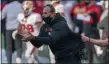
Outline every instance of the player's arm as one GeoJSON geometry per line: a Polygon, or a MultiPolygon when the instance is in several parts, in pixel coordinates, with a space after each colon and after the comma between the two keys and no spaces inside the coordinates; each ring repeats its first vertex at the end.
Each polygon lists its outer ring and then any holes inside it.
{"type": "MultiPolygon", "coordinates": [[[[22,35],[24,34],[24,29],[22,28],[22,24],[20,22],[17,29],[17,34],[22,35]]],[[[25,24],[23,27],[25,28],[25,24]]]]}
{"type": "Polygon", "coordinates": [[[40,27],[44,24],[44,20],[43,22],[42,18],[40,14],[37,14],[36,19],[35,26],[36,24],[38,28],[42,28],[40,27]]]}
{"type": "MultiPolygon", "coordinates": [[[[44,25],[40,28],[40,32],[38,36],[41,37],[45,36],[42,34],[45,32],[44,29],[45,25],[44,25]]],[[[38,48],[44,44],[41,43],[36,43],[36,41],[34,40],[33,39],[31,43],[38,48]]],[[[34,39],[36,37],[32,38],[34,39]]],[[[38,42],[38,41],[37,40],[37,42],[38,42]]]]}
{"type": "Polygon", "coordinates": [[[17,20],[19,23],[18,28],[17,26],[17,31],[20,31],[22,29],[22,25],[21,22],[23,19],[23,14],[21,12],[19,15],[18,13],[17,20]]]}
{"type": "Polygon", "coordinates": [[[17,28],[18,31],[22,29],[22,27],[20,23],[19,24],[17,28]]]}
{"type": "Polygon", "coordinates": [[[15,38],[17,34],[21,34],[20,29],[21,31],[21,24],[19,24],[17,29],[14,31],[13,31],[12,35],[13,39],[17,39],[15,38]]]}

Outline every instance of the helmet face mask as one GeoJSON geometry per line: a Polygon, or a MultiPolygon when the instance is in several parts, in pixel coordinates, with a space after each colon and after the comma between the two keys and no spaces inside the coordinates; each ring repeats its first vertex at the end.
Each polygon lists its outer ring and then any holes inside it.
{"type": "Polygon", "coordinates": [[[23,12],[25,16],[26,16],[30,15],[33,9],[33,2],[31,1],[24,1],[22,5],[23,12]]]}

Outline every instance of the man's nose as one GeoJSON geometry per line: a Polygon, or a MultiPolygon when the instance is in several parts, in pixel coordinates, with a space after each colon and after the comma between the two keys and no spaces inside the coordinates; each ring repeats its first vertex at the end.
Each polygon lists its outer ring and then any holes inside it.
{"type": "Polygon", "coordinates": [[[46,15],[42,14],[42,18],[43,17],[46,15]]]}

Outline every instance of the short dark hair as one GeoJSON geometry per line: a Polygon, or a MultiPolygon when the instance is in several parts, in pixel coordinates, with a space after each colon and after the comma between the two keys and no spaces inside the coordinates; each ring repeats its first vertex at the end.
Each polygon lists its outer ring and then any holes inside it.
{"type": "Polygon", "coordinates": [[[49,8],[50,6],[50,12],[55,12],[55,9],[53,5],[49,4],[46,4],[48,5],[44,6],[44,8],[48,6],[49,8]]]}

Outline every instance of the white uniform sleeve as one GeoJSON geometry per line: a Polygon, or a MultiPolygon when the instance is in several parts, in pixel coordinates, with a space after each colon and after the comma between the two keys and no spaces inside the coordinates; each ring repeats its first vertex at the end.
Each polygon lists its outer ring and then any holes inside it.
{"type": "Polygon", "coordinates": [[[21,13],[17,15],[19,16],[17,18],[18,22],[22,23],[22,21],[24,17],[22,13],[21,13]]]}
{"type": "Polygon", "coordinates": [[[36,17],[36,22],[42,22],[42,18],[40,14],[37,14],[36,17]]]}

